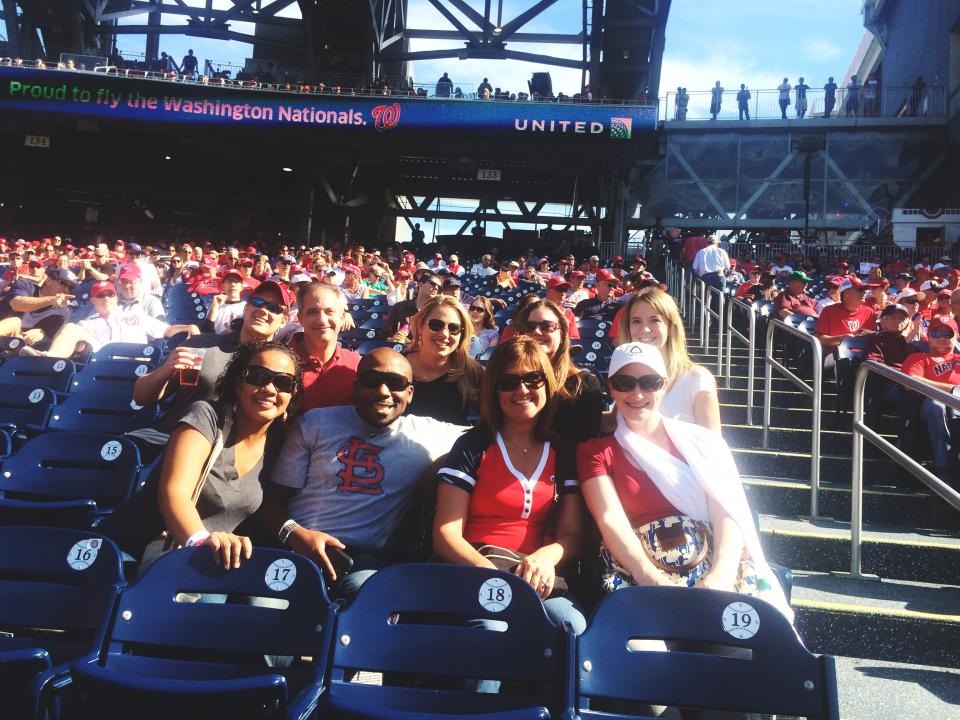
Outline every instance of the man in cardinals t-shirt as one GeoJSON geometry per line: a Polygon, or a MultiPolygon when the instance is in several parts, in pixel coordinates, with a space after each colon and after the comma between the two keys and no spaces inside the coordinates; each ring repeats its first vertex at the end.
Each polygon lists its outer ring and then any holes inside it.
{"type": "Polygon", "coordinates": [[[861,282],[855,278],[846,278],[840,286],[840,302],[824,308],[815,326],[815,332],[821,343],[827,367],[833,367],[832,354],[845,337],[859,336],[876,332],[877,325],[874,311],[864,304],[864,293],[870,286],[861,282]]]}
{"type": "MultiPolygon", "coordinates": [[[[945,392],[957,394],[957,389],[960,384],[960,353],[956,353],[955,346],[957,334],[951,325],[936,321],[930,325],[928,332],[929,347],[927,353],[914,353],[905,359],[902,366],[903,372],[945,392]]],[[[921,406],[921,417],[927,429],[934,456],[935,472],[944,482],[953,483],[957,478],[956,441],[951,437],[950,424],[956,413],[941,403],[925,397],[921,406]]]]}

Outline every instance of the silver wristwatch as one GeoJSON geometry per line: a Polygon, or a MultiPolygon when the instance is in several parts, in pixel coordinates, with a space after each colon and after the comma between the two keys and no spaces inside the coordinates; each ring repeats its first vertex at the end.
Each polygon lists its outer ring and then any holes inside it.
{"type": "Polygon", "coordinates": [[[299,523],[292,519],[288,519],[282,526],[278,533],[279,540],[282,545],[286,545],[290,534],[296,529],[300,527],[299,523]]]}

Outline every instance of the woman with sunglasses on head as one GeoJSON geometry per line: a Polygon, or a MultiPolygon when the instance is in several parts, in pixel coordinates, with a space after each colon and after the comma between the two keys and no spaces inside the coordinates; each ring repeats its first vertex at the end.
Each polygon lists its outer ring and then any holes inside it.
{"type": "Polygon", "coordinates": [[[563,310],[553,302],[535,297],[526,301],[517,313],[510,327],[534,340],[544,349],[551,361],[557,385],[557,407],[553,422],[553,433],[564,441],[575,444],[600,434],[603,405],[602,390],[599,380],[593,373],[579,369],[570,357],[570,329],[563,310]]]}
{"type": "Polygon", "coordinates": [[[719,432],[721,428],[718,394],[715,379],[707,369],[692,362],[687,352],[683,323],[675,301],[668,293],[659,288],[644,288],[631,297],[621,315],[616,339],[618,345],[634,342],[648,343],[658,348],[663,357],[668,373],[668,385],[661,411],[665,416],[704,427],[719,432]]]}
{"type": "Polygon", "coordinates": [[[434,554],[443,561],[511,571],[528,582],[543,600],[548,615],[554,623],[569,622],[578,634],[586,627],[583,614],[565,595],[557,567],[578,557],[582,532],[582,504],[578,490],[570,445],[557,441],[550,432],[558,385],[548,357],[538,342],[520,335],[497,346],[489,361],[481,384],[480,423],[457,440],[440,469],[433,537],[434,554]]]}
{"type": "Polygon", "coordinates": [[[471,340],[470,352],[472,356],[477,356],[497,345],[500,337],[500,332],[494,320],[492,306],[489,300],[482,296],[478,296],[471,300],[468,310],[475,334],[471,340]]]}
{"type": "Polygon", "coordinates": [[[436,296],[428,301],[410,321],[412,342],[405,355],[413,368],[415,394],[405,413],[432,418],[461,425],[466,425],[476,403],[483,369],[469,354],[470,339],[473,335],[473,326],[467,313],[460,302],[449,296],[436,296]]]}
{"type": "Polygon", "coordinates": [[[663,415],[660,410],[668,384],[668,368],[659,350],[650,343],[629,342],[613,350],[607,381],[618,413],[615,433],[581,443],[577,450],[578,473],[584,500],[602,535],[603,588],[608,592],[631,585],[658,585],[707,588],[759,594],[779,607],[786,615],[790,612],[776,579],[765,561],[732,454],[719,433],[663,415]]]}
{"type": "Polygon", "coordinates": [[[156,502],[166,535],[147,544],[141,562],[148,565],[170,545],[186,547],[207,544],[225,568],[237,567],[252,554],[251,538],[236,534],[237,527],[259,509],[263,498],[262,483],[269,477],[273,461],[283,442],[283,422],[298,413],[301,388],[301,362],[291,347],[268,340],[240,346],[218,381],[214,398],[193,403],[179,421],[169,439],[157,482],[137,495],[126,508],[117,509],[118,517],[106,520],[106,534],[111,535],[111,528],[137,517],[147,527],[151,526],[150,489],[154,489],[156,502]]]}

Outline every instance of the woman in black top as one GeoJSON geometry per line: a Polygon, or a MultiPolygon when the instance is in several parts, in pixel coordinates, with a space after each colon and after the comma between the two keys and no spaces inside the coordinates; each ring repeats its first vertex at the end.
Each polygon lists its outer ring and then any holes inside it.
{"type": "Polygon", "coordinates": [[[530,302],[518,311],[513,323],[519,333],[530,336],[540,344],[551,359],[558,383],[558,402],[553,427],[555,435],[564,440],[575,444],[599,435],[603,406],[601,385],[597,377],[588,371],[579,369],[570,358],[569,329],[563,311],[550,300],[539,299],[530,302]]]}
{"type": "Polygon", "coordinates": [[[450,296],[437,296],[429,300],[410,321],[411,344],[406,356],[412,366],[414,378],[414,396],[404,413],[465,425],[475,411],[483,368],[469,354],[470,341],[474,331],[470,318],[460,302],[450,296]]]}

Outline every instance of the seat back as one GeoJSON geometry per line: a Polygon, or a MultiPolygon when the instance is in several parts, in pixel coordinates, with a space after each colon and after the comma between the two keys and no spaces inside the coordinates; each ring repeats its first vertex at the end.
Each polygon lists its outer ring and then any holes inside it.
{"type": "Polygon", "coordinates": [[[154,344],[146,344],[120,342],[107,344],[92,354],[89,359],[89,363],[101,362],[106,360],[121,359],[135,360],[153,367],[157,364],[160,358],[160,352],[154,344]]]}
{"type": "Polygon", "coordinates": [[[608,702],[648,704],[802,716],[810,718],[838,718],[837,691],[833,657],[813,655],[805,649],[785,616],[763,600],[733,593],[660,587],[637,587],[618,590],[604,598],[594,612],[586,631],[577,640],[575,711],[585,717],[631,717],[627,715],[601,713],[608,702]],[[669,650],[631,650],[628,642],[633,639],[662,640],[669,644],[669,650]],[[736,650],[740,656],[729,656],[736,650]]]}
{"type": "Polygon", "coordinates": [[[144,427],[151,424],[156,418],[157,410],[156,405],[140,406],[131,400],[131,387],[108,381],[102,383],[94,382],[85,389],[71,394],[52,413],[47,426],[50,430],[81,432],[91,432],[121,435],[131,430],[144,427]]]}
{"type": "Polygon", "coordinates": [[[99,650],[105,628],[124,580],[120,552],[113,542],[91,531],[21,526],[0,526],[0,615],[0,628],[11,637],[0,638],[0,654],[6,645],[33,646],[46,648],[55,664],[99,650]]]}
{"type": "Polygon", "coordinates": [[[315,658],[321,665],[326,655],[324,641],[332,611],[319,570],[309,559],[291,552],[262,547],[255,548],[250,559],[242,561],[240,567],[227,570],[216,562],[210,548],[202,547],[166,553],[122,597],[116,617],[108,632],[106,666],[126,653],[163,658],[191,660],[220,656],[238,661],[254,656],[273,655],[315,658]],[[286,602],[286,607],[271,607],[234,601],[253,597],[286,602]],[[197,594],[227,594],[229,602],[195,602],[197,594]]]}
{"type": "Polygon", "coordinates": [[[371,706],[416,712],[492,711],[553,704],[548,685],[551,678],[559,678],[562,665],[560,631],[548,621],[541,600],[527,583],[512,574],[468,566],[432,564],[405,564],[388,567],[372,576],[338,620],[332,665],[330,696],[332,705],[371,706]],[[516,692],[498,694],[475,694],[460,689],[465,678],[507,680],[516,692]],[[383,687],[347,682],[349,671],[362,670],[385,673],[383,687]],[[389,673],[414,674],[424,679],[420,687],[394,687],[387,684],[389,673]],[[476,626],[478,621],[501,621],[507,624],[505,632],[476,626]],[[427,687],[436,677],[447,680],[441,686],[458,688],[445,690],[427,687]]]}
{"type": "Polygon", "coordinates": [[[100,509],[115,507],[133,492],[140,465],[139,452],[135,444],[127,438],[85,433],[47,433],[28,440],[15,454],[4,460],[0,469],[0,489],[5,505],[10,506],[10,501],[23,501],[37,503],[92,499],[100,509]]]}
{"type": "Polygon", "coordinates": [[[39,386],[31,387],[27,385],[10,383],[0,383],[0,426],[7,426],[15,430],[21,430],[27,426],[42,427],[46,425],[50,412],[56,401],[55,393],[47,387],[39,386]]]}
{"type": "Polygon", "coordinates": [[[869,341],[869,337],[844,337],[838,348],[838,357],[842,360],[851,360],[861,358],[869,341]]]}
{"type": "MultiPolygon", "coordinates": [[[[122,358],[118,359],[106,357],[96,360],[94,355],[83,369],[73,377],[71,393],[95,390],[99,391],[124,390],[130,395],[133,385],[137,379],[154,369],[152,363],[146,359],[122,358]]],[[[140,351],[150,346],[137,345],[140,351]]]]}
{"type": "Polygon", "coordinates": [[[402,351],[404,347],[402,343],[396,343],[388,340],[374,339],[369,339],[362,342],[357,346],[356,351],[358,354],[363,355],[372,350],[383,347],[394,349],[398,352],[402,351]]]}
{"type": "Polygon", "coordinates": [[[595,338],[601,340],[608,338],[611,329],[612,323],[608,321],[597,320],[593,319],[583,319],[577,321],[577,326],[581,337],[584,342],[595,338]]]}
{"type": "Polygon", "coordinates": [[[63,394],[69,392],[71,383],[75,372],[75,366],[72,361],[58,358],[38,357],[14,357],[5,361],[0,367],[0,383],[8,383],[24,385],[34,387],[46,387],[57,393],[63,394]]]}

